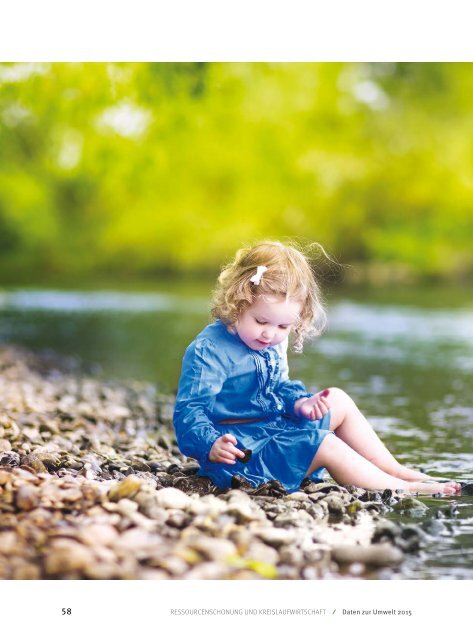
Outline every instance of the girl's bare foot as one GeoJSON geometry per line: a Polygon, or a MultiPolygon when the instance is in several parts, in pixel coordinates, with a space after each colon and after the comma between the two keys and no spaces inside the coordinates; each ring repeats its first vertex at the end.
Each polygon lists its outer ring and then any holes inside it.
{"type": "Polygon", "coordinates": [[[441,482],[419,482],[415,481],[413,482],[407,482],[409,488],[407,490],[411,492],[416,492],[427,495],[439,493],[446,495],[458,495],[461,491],[461,485],[455,481],[441,482]]]}

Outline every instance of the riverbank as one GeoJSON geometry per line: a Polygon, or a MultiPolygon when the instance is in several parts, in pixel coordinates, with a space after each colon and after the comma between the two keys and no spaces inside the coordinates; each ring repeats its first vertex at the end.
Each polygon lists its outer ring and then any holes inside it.
{"type": "Polygon", "coordinates": [[[196,477],[197,463],[181,455],[175,443],[172,425],[173,396],[160,395],[151,383],[103,381],[87,373],[76,360],[6,346],[0,347],[0,579],[309,579],[347,577],[377,577],[380,568],[401,566],[405,555],[421,549],[425,535],[418,526],[394,524],[381,516],[385,511],[422,508],[423,504],[409,497],[402,498],[387,491],[381,495],[328,482],[304,482],[299,492],[287,495],[276,481],[254,489],[238,479],[233,490],[221,491],[206,478],[196,477]]]}

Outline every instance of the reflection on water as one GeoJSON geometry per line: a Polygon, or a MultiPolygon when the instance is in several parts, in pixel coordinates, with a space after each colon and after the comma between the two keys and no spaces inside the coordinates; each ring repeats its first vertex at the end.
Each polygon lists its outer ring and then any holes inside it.
{"type": "MultiPolygon", "coordinates": [[[[333,301],[329,309],[330,326],[325,335],[307,346],[303,355],[290,355],[292,377],[303,379],[309,388],[342,387],[354,398],[388,446],[403,463],[421,467],[434,475],[472,481],[473,457],[471,441],[473,418],[471,393],[473,373],[473,309],[467,292],[463,302],[450,309],[432,307],[430,290],[428,308],[422,308],[422,295],[417,296],[417,306],[409,306],[350,301],[346,298],[333,301]]],[[[112,291],[34,291],[19,290],[0,293],[0,340],[38,348],[50,348],[97,365],[97,371],[106,377],[135,378],[154,381],[166,393],[176,389],[184,348],[208,321],[208,298],[192,293],[127,293],[112,291]]],[[[402,578],[473,578],[473,501],[471,497],[457,498],[458,514],[446,517],[439,508],[453,499],[427,500],[428,515],[412,520],[428,531],[427,545],[420,555],[412,556],[402,568],[402,578]]]]}

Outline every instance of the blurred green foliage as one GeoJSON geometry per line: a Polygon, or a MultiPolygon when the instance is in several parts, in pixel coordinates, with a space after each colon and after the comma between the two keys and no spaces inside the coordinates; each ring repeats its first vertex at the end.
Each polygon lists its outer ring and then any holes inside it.
{"type": "Polygon", "coordinates": [[[214,272],[241,245],[262,238],[320,241],[337,259],[359,266],[358,277],[373,280],[425,278],[465,279],[473,273],[472,64],[466,63],[5,63],[0,65],[0,271],[3,281],[58,277],[87,278],[101,273],[125,276],[214,272]]]}

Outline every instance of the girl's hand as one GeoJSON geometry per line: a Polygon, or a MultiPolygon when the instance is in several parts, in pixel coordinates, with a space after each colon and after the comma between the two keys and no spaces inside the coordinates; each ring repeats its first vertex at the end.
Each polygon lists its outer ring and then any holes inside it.
{"type": "Polygon", "coordinates": [[[235,457],[243,458],[245,456],[244,452],[236,448],[237,440],[232,434],[225,434],[218,438],[213,444],[208,457],[211,462],[216,462],[230,464],[236,464],[235,457]]]}
{"type": "Polygon", "coordinates": [[[326,389],[308,398],[302,398],[295,402],[295,414],[309,420],[318,420],[323,418],[327,414],[330,409],[330,405],[328,400],[329,390],[326,389]]]}

